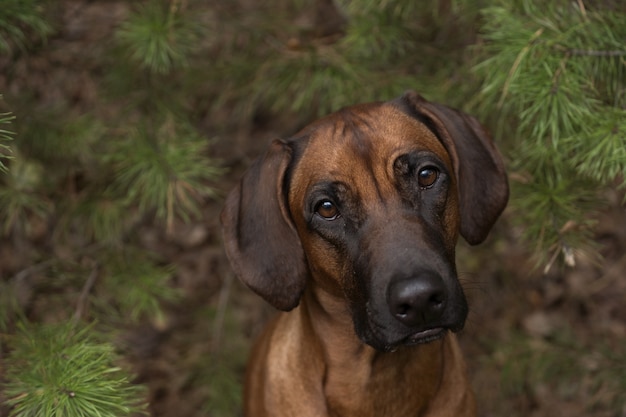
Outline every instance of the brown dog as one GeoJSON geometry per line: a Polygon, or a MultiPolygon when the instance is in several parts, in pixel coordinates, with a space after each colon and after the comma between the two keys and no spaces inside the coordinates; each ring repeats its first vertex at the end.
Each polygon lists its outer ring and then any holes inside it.
{"type": "Polygon", "coordinates": [[[428,102],[412,91],[394,101],[349,107],[317,121],[287,141],[275,140],[265,156],[256,161],[227,199],[222,217],[226,251],[237,275],[269,303],[284,311],[268,326],[253,351],[247,373],[245,391],[245,413],[247,417],[312,416],[368,417],[373,416],[475,416],[475,405],[455,333],[463,328],[468,309],[455,269],[455,246],[459,232],[470,244],[481,243],[507,203],[508,187],[501,157],[476,119],[441,105],[428,102]]]}

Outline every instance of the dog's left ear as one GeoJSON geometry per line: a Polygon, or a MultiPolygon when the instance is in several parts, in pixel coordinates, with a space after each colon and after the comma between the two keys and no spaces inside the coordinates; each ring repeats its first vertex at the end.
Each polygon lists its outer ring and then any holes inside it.
{"type": "Polygon", "coordinates": [[[461,221],[460,232],[467,242],[474,245],[483,242],[493,225],[507,204],[509,191],[507,177],[501,156],[487,132],[475,118],[464,113],[439,104],[429,102],[416,93],[411,91],[404,94],[399,100],[408,109],[410,114],[428,126],[438,137],[450,155],[458,184],[461,221]]]}

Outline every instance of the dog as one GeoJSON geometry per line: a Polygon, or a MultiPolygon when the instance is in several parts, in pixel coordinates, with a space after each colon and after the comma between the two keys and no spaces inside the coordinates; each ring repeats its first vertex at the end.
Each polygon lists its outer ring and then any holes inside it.
{"type": "Polygon", "coordinates": [[[455,248],[459,234],[472,245],[483,241],[508,201],[508,184],[502,158],[485,129],[471,116],[439,104],[429,102],[411,90],[395,100],[350,106],[312,123],[288,140],[273,140],[265,155],[255,161],[226,200],[221,216],[225,249],[234,271],[243,282],[281,312],[267,326],[252,351],[244,386],[244,412],[247,417],[318,416],[362,417],[385,416],[474,416],[477,409],[455,333],[463,328],[469,309],[455,269],[455,248]]]}

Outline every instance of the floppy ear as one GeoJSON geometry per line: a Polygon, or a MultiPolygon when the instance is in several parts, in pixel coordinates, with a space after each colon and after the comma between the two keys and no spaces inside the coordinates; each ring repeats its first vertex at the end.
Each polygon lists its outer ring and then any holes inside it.
{"type": "Polygon", "coordinates": [[[223,236],[227,255],[237,276],[254,291],[275,307],[285,311],[290,310],[297,306],[305,286],[308,273],[303,250],[288,210],[286,197],[285,174],[291,160],[291,148],[282,141],[275,140],[265,155],[255,161],[236,188],[228,195],[221,215],[223,236]]]}
{"type": "Polygon", "coordinates": [[[429,102],[411,90],[399,99],[409,108],[415,117],[424,123],[435,133],[446,148],[452,160],[458,186],[461,219],[460,232],[467,242],[474,245],[482,242],[487,236],[489,231],[507,204],[508,198],[508,181],[501,156],[487,132],[474,117],[442,105],[429,102]]]}

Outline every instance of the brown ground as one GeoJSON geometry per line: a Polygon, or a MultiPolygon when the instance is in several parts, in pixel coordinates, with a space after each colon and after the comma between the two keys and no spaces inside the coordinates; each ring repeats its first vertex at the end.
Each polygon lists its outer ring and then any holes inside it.
{"type": "MultiPolygon", "coordinates": [[[[604,260],[599,266],[581,256],[575,268],[563,269],[555,266],[546,275],[533,269],[527,253],[521,246],[515,229],[508,226],[510,213],[506,211],[490,241],[477,248],[460,243],[460,272],[470,303],[470,318],[461,338],[483,416],[619,416],[621,412],[615,402],[624,401],[624,390],[614,384],[615,375],[603,375],[610,368],[625,376],[623,346],[626,339],[626,254],[626,212],[616,204],[603,214],[597,229],[597,239],[602,245],[604,260]],[[605,354],[607,349],[617,355],[614,363],[605,354]]],[[[243,287],[233,276],[217,237],[220,203],[207,207],[206,222],[189,227],[180,233],[178,244],[158,247],[180,266],[177,284],[186,290],[188,301],[172,309],[169,326],[161,333],[149,326],[132,336],[139,379],[150,386],[152,399],[151,411],[156,416],[201,416],[217,395],[231,395],[243,371],[243,355],[252,339],[273,312],[262,300],[243,287]],[[227,297],[226,320],[222,322],[221,339],[215,342],[216,320],[211,310],[219,308],[220,297],[227,297]],[[187,231],[204,230],[205,242],[194,245],[185,244],[186,236],[194,236],[187,231]],[[226,370],[220,365],[222,361],[233,368],[226,370]],[[208,373],[199,370],[198,365],[212,370],[208,373]],[[212,372],[218,382],[216,387],[211,380],[212,372]]],[[[238,402],[236,397],[224,400],[209,415],[233,415],[229,401],[238,402]]],[[[238,151],[221,142],[224,153],[233,155],[238,151]]],[[[230,186],[241,170],[237,169],[226,181],[230,186]]]]}
{"type": "MultiPolygon", "coordinates": [[[[459,269],[471,304],[471,316],[462,338],[482,416],[595,416],[625,416],[626,276],[626,215],[620,194],[615,193],[611,195],[612,203],[602,215],[595,233],[605,259],[598,265],[581,255],[575,268],[562,269],[555,265],[546,275],[534,269],[519,239],[520,231],[510,225],[512,213],[506,211],[488,243],[474,249],[461,244],[459,250],[459,269]]],[[[248,345],[273,311],[235,279],[221,248],[218,220],[221,201],[207,204],[202,220],[186,225],[180,224],[170,236],[155,228],[141,230],[141,239],[145,246],[161,254],[178,267],[173,285],[184,290],[184,302],[169,306],[165,323],[149,323],[129,333],[120,341],[140,382],[149,386],[150,415],[165,417],[237,416],[241,381],[248,345]]],[[[42,104],[70,96],[87,108],[99,99],[92,72],[81,55],[106,36],[127,10],[123,2],[90,3],[73,15],[70,7],[82,2],[68,2],[68,27],[60,36],[50,41],[49,52],[19,58],[10,79],[0,70],[0,89],[9,103],[25,91],[36,91],[42,104]]],[[[244,169],[273,137],[289,133],[280,124],[248,125],[215,142],[213,151],[231,169],[218,186],[224,193],[231,188],[244,169]]],[[[13,241],[0,240],[1,279],[7,279],[24,267],[13,241]]]]}
{"type": "MultiPolygon", "coordinates": [[[[576,267],[564,270],[554,266],[546,275],[533,269],[528,254],[520,245],[515,230],[508,226],[508,211],[504,216],[491,239],[480,247],[469,247],[461,242],[459,249],[460,272],[470,303],[470,318],[461,338],[469,365],[482,416],[619,416],[622,411],[614,404],[625,401],[623,387],[615,386],[615,375],[603,375],[611,367],[618,375],[626,375],[623,347],[626,337],[626,254],[626,213],[617,204],[603,215],[597,230],[598,241],[603,244],[604,262],[598,266],[582,257],[576,267]],[[606,356],[606,349],[615,353],[617,359],[606,356]]],[[[272,312],[271,308],[235,280],[218,242],[187,248],[178,247],[169,254],[181,267],[178,284],[186,289],[190,301],[172,311],[170,326],[163,333],[148,329],[133,336],[141,347],[149,340],[149,355],[137,351],[137,367],[141,380],[151,387],[153,415],[204,416],[203,407],[212,396],[211,389],[223,390],[212,385],[209,376],[199,385],[195,379],[199,366],[216,367],[217,378],[224,378],[224,370],[213,361],[224,361],[235,368],[234,377],[239,379],[244,368],[241,355],[272,312]],[[205,313],[208,307],[218,308],[219,298],[227,296],[226,317],[220,341],[214,342],[216,320],[205,313]]],[[[209,228],[208,236],[218,233],[217,216],[221,206],[217,203],[208,208],[207,223],[195,227],[209,228]]],[[[209,415],[235,415],[227,411],[209,415]]],[[[226,386],[234,382],[226,377],[226,386]]]]}

